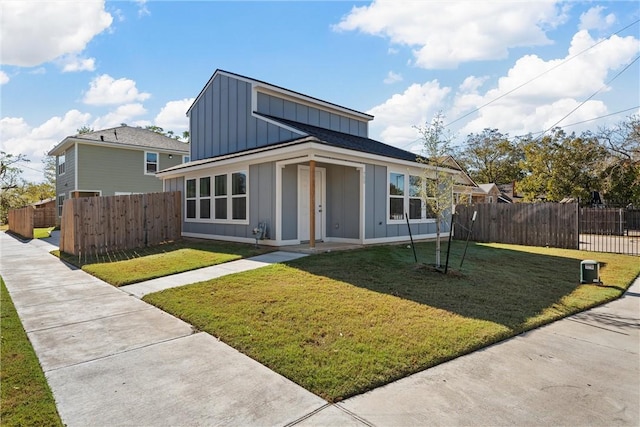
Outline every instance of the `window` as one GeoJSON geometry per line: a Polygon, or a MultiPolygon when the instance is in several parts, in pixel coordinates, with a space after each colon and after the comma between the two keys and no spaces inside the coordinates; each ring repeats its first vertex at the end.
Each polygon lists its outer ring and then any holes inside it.
{"type": "Polygon", "coordinates": [[[186,182],[186,192],[185,190],[186,198],[186,218],[196,218],[196,179],[188,179],[186,182]]]}
{"type": "Polygon", "coordinates": [[[420,221],[429,220],[435,217],[431,208],[423,201],[423,195],[429,190],[425,187],[426,183],[421,176],[391,172],[389,175],[389,220],[394,221],[404,220],[406,211],[411,221],[420,221]]]}
{"type": "Polygon", "coordinates": [[[65,195],[63,194],[59,195],[58,195],[57,201],[58,211],[58,216],[60,217],[62,216],[63,204],[65,199],[65,195]]]}
{"type": "Polygon", "coordinates": [[[200,219],[209,219],[211,216],[211,184],[210,186],[211,178],[209,177],[200,178],[199,194],[200,212],[200,219]]]}
{"type": "Polygon", "coordinates": [[[211,220],[215,222],[244,221],[248,219],[247,210],[247,172],[235,172],[190,179],[186,179],[186,218],[190,219],[211,220]]]}
{"type": "Polygon", "coordinates": [[[190,156],[188,155],[183,155],[183,163],[188,163],[190,160],[190,156]]]}
{"type": "Polygon", "coordinates": [[[62,154],[58,156],[58,165],[57,169],[58,171],[58,175],[62,175],[65,173],[66,169],[66,164],[65,166],[66,160],[66,151],[62,153],[62,154]]]}
{"type": "Polygon", "coordinates": [[[404,217],[404,174],[391,173],[389,183],[389,219],[394,220],[402,220],[404,217]]]}
{"type": "Polygon", "coordinates": [[[156,152],[145,152],[145,174],[155,174],[158,170],[158,153],[156,152]]]}
{"type": "Polygon", "coordinates": [[[245,220],[247,217],[246,213],[247,201],[247,195],[246,188],[247,186],[246,173],[242,172],[232,173],[232,219],[237,220],[245,220]]]}

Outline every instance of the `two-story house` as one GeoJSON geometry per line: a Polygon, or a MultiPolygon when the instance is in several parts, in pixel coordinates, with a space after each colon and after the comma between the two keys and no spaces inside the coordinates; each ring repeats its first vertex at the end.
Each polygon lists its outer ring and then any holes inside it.
{"type": "Polygon", "coordinates": [[[146,129],[122,125],[118,127],[90,132],[67,137],[52,149],[47,155],[56,156],[56,188],[58,216],[61,216],[63,201],[68,198],[98,196],[108,196],[140,193],[159,192],[163,191],[163,182],[154,175],[160,170],[189,161],[189,144],[171,138],[146,129]]]}
{"type": "Polygon", "coordinates": [[[257,228],[265,229],[265,243],[277,246],[326,241],[365,244],[403,241],[410,239],[405,215],[408,216],[414,238],[430,238],[435,236],[435,219],[419,196],[425,170],[432,171],[432,167],[417,160],[416,154],[368,138],[368,123],[373,119],[371,115],[254,79],[217,69],[187,112],[190,122],[191,162],[164,169],[157,175],[163,179],[165,191],[181,190],[184,196],[183,236],[246,242],[252,242],[257,228]]]}

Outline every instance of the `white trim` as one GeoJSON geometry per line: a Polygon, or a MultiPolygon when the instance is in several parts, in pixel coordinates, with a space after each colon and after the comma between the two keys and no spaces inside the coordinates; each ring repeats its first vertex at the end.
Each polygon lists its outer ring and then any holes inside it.
{"type": "MultiPolygon", "coordinates": [[[[222,235],[215,235],[202,233],[182,232],[180,236],[186,237],[199,238],[211,240],[216,240],[232,242],[239,243],[246,243],[255,244],[255,238],[238,237],[234,236],[222,235]]],[[[270,246],[284,246],[297,245],[301,243],[296,240],[291,240],[281,241],[266,239],[264,240],[259,240],[259,245],[270,246]]]]}
{"type": "Polygon", "coordinates": [[[67,197],[66,193],[60,193],[62,194],[58,194],[56,198],[56,205],[57,215],[60,219],[62,215],[62,205],[59,204],[59,198],[62,197],[63,197],[62,203],[64,204],[64,201],[71,197],[67,197]]]}
{"type": "MultiPolygon", "coordinates": [[[[160,172],[155,175],[164,178],[183,176],[191,172],[212,167],[220,167],[240,163],[263,163],[286,160],[286,157],[296,157],[313,156],[326,158],[328,163],[331,159],[336,161],[349,162],[356,164],[371,164],[385,166],[394,165],[419,171],[428,170],[436,170],[435,166],[356,151],[329,146],[321,143],[314,137],[305,137],[299,140],[288,142],[275,147],[261,147],[247,151],[194,161],[192,166],[176,166],[160,172]]],[[[440,167],[439,170],[455,175],[461,173],[460,171],[440,167]]]]}
{"type": "Polygon", "coordinates": [[[79,150],[77,142],[73,144],[74,150],[74,189],[78,188],[78,178],[79,174],[78,172],[79,150]]]}
{"type": "Polygon", "coordinates": [[[144,150],[143,165],[143,174],[149,176],[155,176],[157,172],[161,171],[160,166],[160,156],[159,152],[156,151],[144,150]],[[154,172],[148,172],[147,169],[148,164],[147,166],[148,161],[147,160],[147,155],[150,154],[155,154],[156,156],[156,171],[154,172]]]}
{"type": "MultiPolygon", "coordinates": [[[[408,242],[411,240],[409,234],[404,236],[397,236],[381,238],[375,238],[365,239],[364,245],[371,244],[391,243],[408,242]]],[[[414,241],[421,240],[434,239],[437,237],[436,233],[428,234],[416,235],[412,236],[414,241]]],[[[450,232],[441,232],[439,236],[448,238],[450,232]]]]}
{"type": "MultiPolygon", "coordinates": [[[[249,183],[250,177],[250,164],[244,167],[210,170],[206,173],[196,174],[192,173],[188,175],[183,175],[183,197],[184,203],[183,222],[190,223],[224,224],[239,225],[250,225],[250,187],[249,183]],[[246,177],[246,193],[244,196],[246,200],[246,219],[232,219],[233,210],[232,207],[233,200],[232,189],[232,175],[236,173],[244,173],[246,177]],[[227,201],[227,219],[215,219],[215,176],[227,175],[227,194],[225,197],[227,201]],[[200,179],[210,177],[210,197],[204,199],[210,199],[210,218],[200,218],[200,179]],[[196,201],[196,218],[187,218],[187,199],[196,201]],[[187,181],[195,179],[196,189],[196,196],[192,198],[187,198],[187,181]]],[[[236,195],[236,198],[243,197],[242,195],[236,195]]]]}
{"type": "Polygon", "coordinates": [[[363,164],[361,167],[355,168],[359,171],[360,205],[360,216],[359,239],[359,243],[363,243],[365,238],[366,226],[365,204],[366,200],[366,168],[363,164]]]}

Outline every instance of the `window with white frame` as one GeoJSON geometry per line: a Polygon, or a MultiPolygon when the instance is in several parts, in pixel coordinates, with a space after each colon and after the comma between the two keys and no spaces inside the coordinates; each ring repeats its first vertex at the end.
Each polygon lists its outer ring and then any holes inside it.
{"type": "Polygon", "coordinates": [[[203,219],[207,219],[211,218],[211,177],[202,177],[199,181],[199,204],[200,208],[199,213],[199,218],[203,219]]]}
{"type": "Polygon", "coordinates": [[[182,157],[183,163],[188,163],[190,160],[190,156],[188,155],[183,155],[182,157]]]}
{"type": "Polygon", "coordinates": [[[186,208],[186,218],[191,219],[215,222],[227,222],[244,221],[248,218],[247,187],[247,173],[243,171],[234,172],[189,179],[185,180],[186,208]]]}
{"type": "Polygon", "coordinates": [[[185,184],[186,188],[185,187],[186,203],[186,218],[191,219],[196,219],[196,179],[188,179],[185,184]]]}
{"type": "Polygon", "coordinates": [[[65,195],[64,194],[60,194],[57,198],[58,214],[59,218],[60,217],[62,216],[63,204],[65,199],[65,195]]]}
{"type": "Polygon", "coordinates": [[[145,174],[155,174],[158,170],[158,162],[159,156],[157,152],[145,152],[145,174]]]}
{"type": "Polygon", "coordinates": [[[394,221],[405,220],[405,212],[407,212],[410,221],[429,221],[436,217],[432,210],[425,202],[422,196],[427,192],[426,183],[421,176],[394,172],[389,173],[389,192],[388,196],[389,204],[389,220],[394,221]]]}
{"type": "Polygon", "coordinates": [[[63,152],[63,153],[58,156],[58,164],[57,168],[58,172],[58,175],[62,175],[65,173],[66,169],[66,151],[63,152]]]}

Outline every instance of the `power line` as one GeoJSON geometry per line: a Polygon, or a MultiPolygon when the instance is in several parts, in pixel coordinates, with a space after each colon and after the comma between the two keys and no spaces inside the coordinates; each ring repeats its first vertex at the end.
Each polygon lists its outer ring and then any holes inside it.
{"type": "Polygon", "coordinates": [[[634,25],[640,22],[640,18],[630,24],[596,43],[559,63],[547,70],[529,80],[484,104],[445,125],[447,127],[463,119],[485,107],[499,100],[541,77],[563,65],[602,43],[608,40],[612,37],[624,31],[634,25]]]}
{"type": "Polygon", "coordinates": [[[541,133],[542,135],[557,126],[561,122],[581,107],[587,102],[591,99],[603,89],[605,88],[618,77],[636,62],[640,59],[640,56],[637,56],[612,78],[608,81],[601,87],[592,94],[559,120],[547,129],[541,133]]]}

